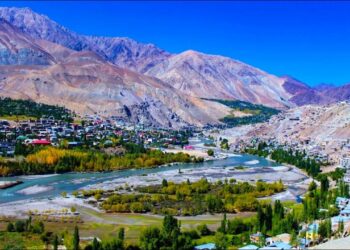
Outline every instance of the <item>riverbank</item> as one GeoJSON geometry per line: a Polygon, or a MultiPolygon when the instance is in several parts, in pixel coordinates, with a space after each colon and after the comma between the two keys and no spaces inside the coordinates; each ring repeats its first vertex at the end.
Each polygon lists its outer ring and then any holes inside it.
{"type": "MultiPolygon", "coordinates": [[[[85,223],[113,224],[133,226],[143,226],[156,225],[161,223],[163,216],[146,213],[106,213],[94,206],[90,205],[87,201],[70,195],[66,197],[57,197],[52,199],[30,200],[0,204],[0,217],[7,218],[26,219],[29,215],[38,216],[47,220],[51,221],[50,218],[54,218],[59,221],[57,218],[65,218],[69,217],[74,218],[78,218],[85,223]],[[70,211],[73,206],[74,208],[74,212],[70,211]]],[[[177,216],[176,218],[185,223],[185,228],[195,227],[200,224],[205,223],[212,226],[213,229],[216,229],[223,217],[223,214],[210,214],[205,214],[194,216],[177,216]]],[[[227,214],[227,218],[231,219],[237,217],[243,218],[253,216],[256,212],[242,212],[234,214],[227,214]]]]}
{"type": "MultiPolygon", "coordinates": [[[[301,195],[306,191],[307,187],[308,177],[303,174],[300,170],[284,166],[268,167],[252,167],[246,166],[242,169],[237,169],[233,166],[228,165],[224,167],[216,167],[180,169],[167,170],[160,172],[130,176],[123,178],[117,178],[107,181],[86,186],[79,188],[85,190],[92,189],[115,190],[119,187],[134,187],[161,184],[163,179],[177,183],[183,182],[187,179],[192,182],[198,181],[202,178],[207,178],[208,181],[215,182],[219,180],[230,179],[232,178],[238,181],[245,181],[254,183],[258,180],[272,182],[282,180],[286,186],[286,191],[268,198],[284,200],[295,200],[297,196],[301,195]]],[[[35,210],[39,212],[62,210],[63,208],[80,207],[91,209],[99,213],[105,213],[84,201],[86,200],[69,196],[66,198],[59,196],[53,198],[24,200],[16,202],[11,202],[0,204],[0,215],[5,216],[20,216],[24,217],[28,215],[28,212],[35,210]]],[[[22,189],[22,194],[29,194],[41,191],[46,188],[42,186],[33,186],[22,189]]]]}
{"type": "Polygon", "coordinates": [[[22,183],[24,182],[21,181],[0,181],[0,189],[5,189],[13,187],[22,183]]]}

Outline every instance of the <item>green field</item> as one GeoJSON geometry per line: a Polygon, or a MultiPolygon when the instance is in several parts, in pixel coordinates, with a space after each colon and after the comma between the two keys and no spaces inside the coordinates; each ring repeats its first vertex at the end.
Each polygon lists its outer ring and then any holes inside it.
{"type": "MultiPolygon", "coordinates": [[[[159,216],[144,214],[116,214],[100,213],[91,209],[79,207],[78,209],[84,222],[78,224],[80,235],[81,238],[88,237],[97,237],[104,241],[107,240],[107,241],[117,237],[118,230],[122,227],[125,229],[125,236],[126,244],[137,244],[141,233],[144,229],[150,226],[156,226],[161,227],[163,219],[163,217],[159,216]]],[[[0,246],[14,246],[14,242],[23,248],[17,248],[22,250],[24,247],[31,249],[43,249],[44,244],[39,235],[31,233],[6,232],[7,221],[0,221],[0,246]]],[[[213,231],[219,227],[223,215],[219,214],[214,215],[180,217],[182,231],[196,229],[199,224],[206,224],[213,231]]],[[[58,222],[44,222],[46,231],[59,235],[66,234],[64,233],[72,234],[76,225],[74,222],[70,223],[58,222]]],[[[239,214],[230,214],[226,217],[230,219],[236,217],[243,217],[247,218],[252,216],[256,213],[241,213],[239,214]]],[[[206,236],[198,240],[198,244],[212,241],[212,236],[206,236]]],[[[81,246],[83,246],[90,242],[81,241],[81,246]]],[[[11,249],[18,249],[16,248],[8,248],[11,249]]]]}
{"type": "Polygon", "coordinates": [[[37,118],[32,116],[22,115],[2,115],[4,116],[0,116],[0,120],[17,121],[21,121],[36,120],[37,118]]]}

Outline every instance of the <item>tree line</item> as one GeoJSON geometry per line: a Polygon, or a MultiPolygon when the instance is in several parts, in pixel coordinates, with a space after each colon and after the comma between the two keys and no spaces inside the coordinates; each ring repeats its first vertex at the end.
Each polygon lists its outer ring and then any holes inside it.
{"type": "Polygon", "coordinates": [[[64,173],[73,171],[77,172],[98,171],[106,171],[139,168],[148,168],[171,163],[178,162],[182,163],[197,162],[203,161],[203,159],[194,157],[184,153],[165,153],[159,150],[153,150],[147,149],[142,152],[130,153],[120,156],[106,154],[98,151],[78,149],[65,149],[50,147],[44,147],[35,152],[28,155],[23,159],[6,159],[0,158],[0,176],[4,176],[28,174],[64,173]]]}
{"type": "Polygon", "coordinates": [[[9,98],[0,98],[0,116],[15,116],[24,115],[29,117],[33,117],[38,119],[42,117],[52,117],[57,120],[63,120],[69,122],[73,122],[74,113],[63,107],[55,105],[49,105],[41,103],[37,103],[33,101],[29,100],[20,100],[22,99],[17,100],[9,98]]]}

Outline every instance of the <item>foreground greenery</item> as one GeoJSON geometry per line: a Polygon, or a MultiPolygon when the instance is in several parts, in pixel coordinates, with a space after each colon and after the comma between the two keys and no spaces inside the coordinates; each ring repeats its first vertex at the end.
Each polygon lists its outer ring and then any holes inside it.
{"type": "Polygon", "coordinates": [[[9,98],[0,98],[0,117],[16,117],[19,119],[25,117],[32,118],[36,118],[38,119],[42,117],[52,117],[58,120],[62,120],[72,122],[74,114],[65,108],[63,107],[38,103],[34,102],[30,100],[16,100],[9,98]]]}
{"type": "Polygon", "coordinates": [[[269,196],[276,193],[284,190],[283,182],[267,183],[259,181],[254,186],[246,182],[236,183],[234,179],[225,182],[209,183],[206,179],[202,179],[192,183],[189,181],[177,184],[163,180],[162,185],[156,185],[144,187],[138,187],[132,190],[128,187],[121,193],[109,192],[105,192],[101,190],[92,190],[79,192],[75,192],[74,195],[83,195],[85,198],[94,196],[97,201],[103,200],[100,204],[102,208],[108,212],[129,213],[127,212],[140,213],[151,212],[155,214],[166,214],[187,216],[208,213],[222,213],[224,212],[233,213],[245,211],[256,211],[259,203],[257,198],[269,196]]]}
{"type": "Polygon", "coordinates": [[[254,104],[248,102],[236,100],[209,99],[204,100],[214,101],[220,103],[233,109],[233,110],[237,110],[247,114],[247,116],[241,117],[237,117],[232,114],[225,117],[219,120],[232,127],[243,125],[258,123],[267,121],[271,116],[279,113],[280,111],[276,109],[268,107],[262,105],[254,104]]]}

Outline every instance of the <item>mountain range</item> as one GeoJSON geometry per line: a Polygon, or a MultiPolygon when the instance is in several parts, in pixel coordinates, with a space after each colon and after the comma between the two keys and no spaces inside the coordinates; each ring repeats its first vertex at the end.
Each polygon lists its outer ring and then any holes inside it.
{"type": "Polygon", "coordinates": [[[222,104],[202,99],[225,99],[240,100],[282,109],[308,104],[324,104],[350,99],[350,84],[339,87],[327,86],[312,88],[301,82],[288,76],[278,77],[239,61],[226,57],[206,54],[191,50],[176,54],[170,53],[151,44],[143,44],[128,38],[87,36],[71,31],[45,16],[34,12],[28,8],[5,8],[0,8],[0,96],[29,99],[45,103],[63,105],[81,114],[92,113],[121,116],[132,121],[150,125],[176,128],[188,125],[200,126],[218,123],[220,118],[230,114],[230,109],[222,104]]]}

